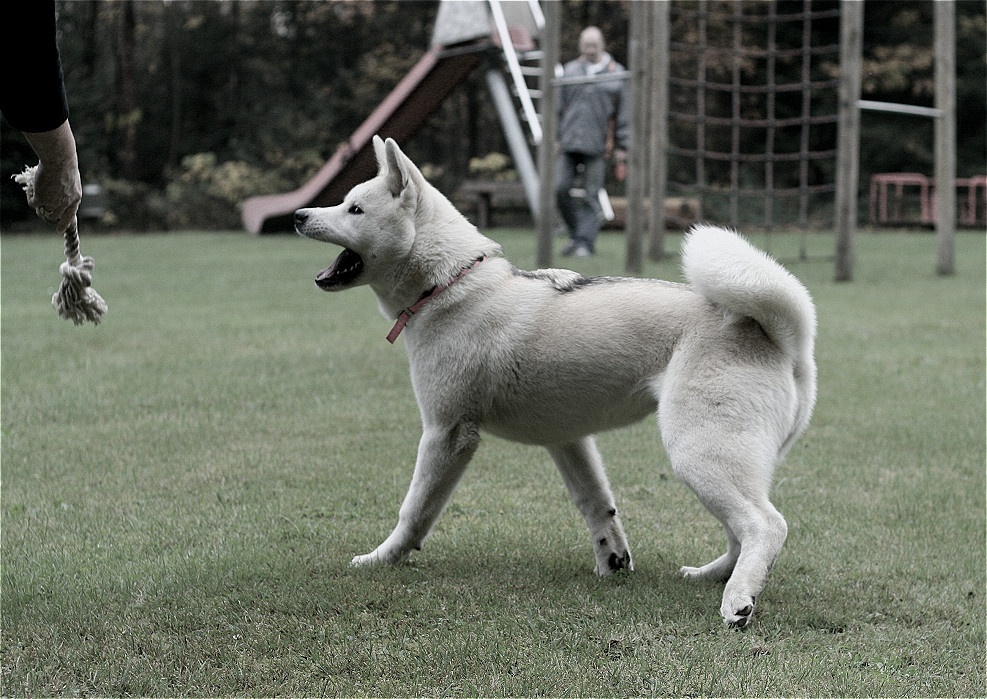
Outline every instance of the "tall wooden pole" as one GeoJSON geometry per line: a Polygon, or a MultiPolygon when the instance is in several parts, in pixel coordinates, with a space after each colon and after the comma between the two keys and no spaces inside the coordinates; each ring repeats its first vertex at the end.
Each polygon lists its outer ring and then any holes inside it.
{"type": "Polygon", "coordinates": [[[935,92],[936,108],[941,112],[935,123],[935,152],[937,271],[940,275],[952,275],[955,271],[956,189],[956,102],[955,79],[955,3],[951,0],[941,0],[934,3],[935,13],[935,92]]]}
{"type": "Polygon", "coordinates": [[[839,123],[836,183],[836,251],[835,278],[837,282],[852,281],[854,260],[854,237],[856,226],[859,171],[859,149],[860,111],[858,105],[861,89],[862,40],[863,28],[863,0],[840,0],[840,72],[839,95],[839,123]]]}
{"type": "Polygon", "coordinates": [[[649,259],[656,262],[665,258],[664,239],[666,225],[667,163],[666,149],[668,142],[668,111],[669,101],[668,78],[669,71],[670,11],[670,0],[657,3],[653,8],[650,27],[651,53],[650,138],[649,146],[651,163],[649,237],[649,259]]]}
{"type": "Polygon", "coordinates": [[[646,80],[648,59],[645,45],[647,38],[646,29],[653,2],[630,2],[630,9],[629,46],[628,45],[630,78],[628,89],[630,104],[629,117],[627,195],[627,206],[625,232],[626,242],[626,255],[625,270],[632,275],[643,272],[642,243],[644,222],[643,207],[643,195],[648,177],[646,120],[645,115],[648,89],[646,80]]]}
{"type": "Polygon", "coordinates": [[[542,137],[538,153],[538,168],[540,177],[537,252],[537,265],[543,268],[552,267],[553,226],[555,219],[555,177],[558,112],[557,107],[557,88],[554,83],[556,66],[559,62],[560,8],[561,2],[544,2],[545,25],[542,33],[541,88],[540,108],[542,127],[542,137]]]}

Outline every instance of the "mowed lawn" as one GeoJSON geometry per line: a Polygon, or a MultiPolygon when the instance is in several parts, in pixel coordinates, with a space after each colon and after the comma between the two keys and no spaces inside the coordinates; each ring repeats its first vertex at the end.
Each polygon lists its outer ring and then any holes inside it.
{"type": "MultiPolygon", "coordinates": [[[[854,283],[833,283],[832,236],[809,236],[809,261],[797,261],[797,236],[755,236],[806,282],[818,305],[819,400],[812,425],[777,472],[773,500],[789,522],[789,539],[760,599],[755,623],[745,632],[724,629],[718,612],[722,585],[681,581],[678,567],[706,563],[726,546],[719,525],[672,474],[653,420],[599,438],[638,571],[598,580],[587,530],[544,451],[488,437],[425,548],[396,569],[349,569],[348,560],[375,547],[392,529],[413,467],[420,427],[401,339],[393,347],[383,339],[390,328],[367,288],[329,296],[311,281],[337,250],[290,236],[253,238],[243,234],[83,235],[83,252],[96,257],[95,287],[110,305],[103,325],[78,327],[58,318],[48,302],[59,280],[61,240],[53,236],[2,238],[2,487],[0,692],[4,696],[270,696],[279,695],[628,696],[633,695],[984,696],[985,686],[985,247],[983,233],[957,236],[957,275],[938,278],[931,233],[860,234],[854,283]]],[[[623,271],[623,237],[606,234],[595,259],[556,261],[592,275],[623,271]]],[[[535,244],[531,231],[491,231],[519,267],[533,267],[535,244]]],[[[646,275],[680,279],[676,260],[647,265],[646,275]]]]}

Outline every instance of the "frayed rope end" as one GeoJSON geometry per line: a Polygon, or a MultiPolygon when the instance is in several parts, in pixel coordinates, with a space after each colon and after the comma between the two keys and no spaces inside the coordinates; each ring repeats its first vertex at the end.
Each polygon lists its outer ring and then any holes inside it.
{"type": "Polygon", "coordinates": [[[61,318],[70,319],[78,326],[86,321],[98,324],[108,309],[107,304],[95,290],[91,288],[92,274],[95,264],[92,257],[82,257],[77,266],[65,261],[60,265],[60,272],[63,277],[59,290],[52,296],[52,304],[61,318]]]}
{"type": "Polygon", "coordinates": [[[72,320],[77,326],[87,321],[98,325],[109,308],[100,295],[91,286],[91,274],[95,264],[91,257],[83,257],[79,268],[67,262],[61,264],[60,271],[63,277],[59,290],[52,296],[52,304],[61,318],[72,320]]]}
{"type": "MultiPolygon", "coordinates": [[[[52,304],[61,318],[72,320],[76,326],[88,321],[98,325],[109,308],[98,292],[91,288],[94,260],[90,257],[82,257],[79,251],[79,244],[77,220],[74,219],[65,233],[65,252],[67,261],[61,264],[60,271],[63,277],[59,290],[52,296],[52,304]]],[[[14,181],[22,186],[29,198],[33,196],[34,182],[38,166],[25,167],[23,172],[13,176],[14,181]]]]}
{"type": "Polygon", "coordinates": [[[60,289],[52,298],[52,304],[62,318],[72,320],[75,325],[80,325],[87,321],[97,325],[101,322],[103,316],[109,307],[96,291],[87,287],[79,298],[64,292],[67,285],[64,281],[60,289]]]}
{"type": "Polygon", "coordinates": [[[13,175],[12,178],[17,184],[21,185],[25,192],[30,199],[33,195],[35,177],[39,166],[35,165],[36,166],[26,166],[23,172],[13,175]]]}

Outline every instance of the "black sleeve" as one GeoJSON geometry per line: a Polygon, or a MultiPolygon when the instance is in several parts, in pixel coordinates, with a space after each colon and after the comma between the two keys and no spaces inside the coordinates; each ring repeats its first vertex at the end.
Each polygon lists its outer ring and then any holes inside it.
{"type": "Polygon", "coordinates": [[[12,127],[23,132],[43,132],[55,129],[68,118],[68,108],[59,53],[56,41],[55,0],[3,0],[0,4],[0,63],[3,67],[2,85],[0,89],[0,111],[12,127]]]}

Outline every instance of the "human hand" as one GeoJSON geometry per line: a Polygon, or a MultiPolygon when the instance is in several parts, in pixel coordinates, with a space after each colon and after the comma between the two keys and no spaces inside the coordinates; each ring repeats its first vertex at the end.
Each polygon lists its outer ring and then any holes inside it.
{"type": "Polygon", "coordinates": [[[627,152],[621,149],[616,149],[613,154],[614,168],[614,175],[618,181],[624,182],[627,174],[627,152]]]}
{"type": "Polygon", "coordinates": [[[67,120],[57,129],[47,132],[24,134],[38,156],[40,161],[34,177],[33,187],[27,191],[27,201],[43,220],[56,225],[56,229],[61,233],[68,229],[77,213],[82,196],[81,176],[79,171],[75,140],[67,120]]]}

